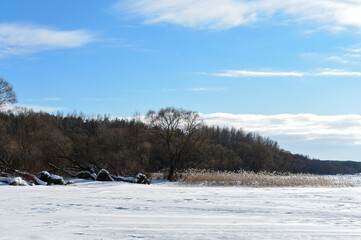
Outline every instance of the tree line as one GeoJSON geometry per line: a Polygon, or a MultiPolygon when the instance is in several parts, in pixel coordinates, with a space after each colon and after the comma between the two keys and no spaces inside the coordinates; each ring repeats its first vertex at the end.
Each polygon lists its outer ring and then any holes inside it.
{"type": "Polygon", "coordinates": [[[174,180],[177,171],[188,168],[194,168],[231,171],[244,170],[257,172],[261,171],[296,172],[327,174],[359,172],[357,163],[346,167],[346,161],[335,164],[310,159],[306,156],[291,153],[279,148],[277,142],[254,133],[249,133],[239,130],[201,125],[197,128],[197,133],[189,137],[189,132],[180,131],[176,127],[175,132],[164,135],[157,127],[145,123],[138,118],[128,119],[111,119],[107,117],[88,118],[79,114],[57,115],[23,109],[14,112],[0,112],[0,171],[6,171],[8,167],[34,173],[41,170],[52,169],[50,164],[72,171],[98,171],[104,167],[116,175],[133,175],[139,172],[152,172],[165,171],[170,180],[174,180]]]}
{"type": "Polygon", "coordinates": [[[134,175],[139,172],[149,173],[163,171],[169,180],[175,180],[178,173],[182,170],[190,168],[231,171],[243,170],[257,172],[261,171],[278,172],[331,174],[342,173],[355,173],[361,171],[361,163],[345,162],[320,161],[298,154],[293,154],[280,148],[277,142],[265,137],[238,129],[205,125],[200,115],[196,112],[170,107],[154,111],[149,111],[143,120],[139,117],[129,118],[111,118],[107,116],[88,117],[82,114],[52,114],[21,108],[16,110],[0,112],[0,172],[9,172],[15,169],[32,173],[36,173],[43,170],[63,169],[67,171],[84,171],[97,172],[104,168],[116,175],[134,175]]]}

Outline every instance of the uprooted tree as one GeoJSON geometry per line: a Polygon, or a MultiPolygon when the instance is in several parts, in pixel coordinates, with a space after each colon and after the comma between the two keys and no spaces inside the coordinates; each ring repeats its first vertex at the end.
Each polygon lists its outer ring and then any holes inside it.
{"type": "Polygon", "coordinates": [[[158,135],[163,144],[167,156],[166,157],[169,171],[167,178],[170,181],[174,181],[176,170],[182,168],[186,160],[192,157],[200,148],[206,138],[205,131],[201,129],[204,127],[203,119],[197,112],[191,111],[187,111],[183,109],[179,109],[172,107],[168,107],[159,110],[158,113],[152,110],[147,113],[146,118],[151,126],[155,134],[158,135]]]}

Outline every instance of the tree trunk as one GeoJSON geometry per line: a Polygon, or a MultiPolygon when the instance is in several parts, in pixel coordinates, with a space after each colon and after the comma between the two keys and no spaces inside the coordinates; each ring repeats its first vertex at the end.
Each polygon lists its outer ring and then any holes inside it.
{"type": "Polygon", "coordinates": [[[169,174],[168,175],[167,180],[172,181],[174,180],[175,166],[176,165],[172,165],[170,168],[169,174]]]}

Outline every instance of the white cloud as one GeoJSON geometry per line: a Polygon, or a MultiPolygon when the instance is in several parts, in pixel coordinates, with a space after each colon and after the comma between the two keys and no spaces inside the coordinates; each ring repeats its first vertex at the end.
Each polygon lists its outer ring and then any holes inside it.
{"type": "Polygon", "coordinates": [[[224,77],[289,77],[291,76],[296,77],[300,77],[304,76],[304,73],[294,72],[274,72],[266,71],[268,72],[260,71],[255,71],[237,70],[227,70],[222,73],[212,73],[211,75],[219,76],[224,77]]]}
{"type": "Polygon", "coordinates": [[[339,62],[344,64],[351,63],[351,61],[343,59],[342,57],[336,56],[329,56],[331,57],[327,57],[326,60],[329,60],[339,62]]]}
{"type": "Polygon", "coordinates": [[[337,33],[338,33],[342,32],[346,30],[346,28],[341,26],[322,26],[318,28],[321,29],[329,31],[336,34],[337,33]]]}
{"type": "Polygon", "coordinates": [[[322,140],[331,140],[340,144],[347,142],[353,145],[361,145],[361,115],[352,114],[348,115],[322,116],[313,114],[290,114],[268,115],[239,114],[215,113],[213,114],[207,114],[203,115],[206,124],[213,125],[241,128],[247,131],[256,132],[266,136],[297,136],[301,141],[322,140]]]}
{"type": "Polygon", "coordinates": [[[216,29],[220,30],[261,21],[272,19],[274,17],[282,16],[284,21],[315,22],[325,29],[334,32],[338,32],[342,31],[347,27],[354,27],[361,28],[361,2],[357,0],[286,0],[215,0],[159,0],[155,1],[151,0],[124,0],[115,5],[114,8],[122,12],[127,11],[142,16],[145,20],[145,24],[162,23],[169,23],[181,25],[187,27],[202,29],[216,29]]]}
{"type": "Polygon", "coordinates": [[[224,77],[294,77],[317,76],[332,76],[357,77],[361,76],[361,72],[356,72],[348,71],[337,69],[322,69],[322,70],[315,72],[278,72],[266,71],[268,72],[262,71],[256,71],[234,70],[227,70],[223,72],[219,73],[209,73],[209,75],[224,77]]]}
{"type": "Polygon", "coordinates": [[[355,54],[348,53],[344,54],[345,57],[356,58],[360,58],[361,56],[360,54],[355,54]]]}
{"type": "Polygon", "coordinates": [[[355,56],[359,56],[361,52],[361,48],[360,44],[358,44],[356,45],[345,49],[348,53],[348,55],[349,53],[351,57],[353,55],[355,56]]]}
{"type": "Polygon", "coordinates": [[[342,76],[347,77],[345,76],[353,77],[357,77],[361,76],[361,72],[354,72],[341,70],[335,69],[325,69],[321,71],[316,73],[310,74],[308,75],[313,76],[342,76]]]}
{"type": "Polygon", "coordinates": [[[355,49],[350,49],[351,52],[356,53],[361,53],[361,48],[353,48],[355,49]]]}
{"type": "Polygon", "coordinates": [[[73,48],[80,47],[95,40],[94,35],[89,32],[84,30],[64,31],[55,30],[44,27],[32,25],[26,25],[10,23],[0,24],[0,57],[29,53],[39,52],[39,51],[62,48],[73,48]]]}
{"type": "Polygon", "coordinates": [[[360,58],[361,54],[358,53],[361,52],[361,49],[359,45],[355,45],[357,46],[347,47],[349,48],[342,47],[338,48],[343,51],[343,53],[339,53],[335,54],[335,53],[330,54],[312,53],[305,53],[298,55],[301,57],[308,57],[313,59],[324,60],[336,62],[346,64],[353,64],[353,65],[361,63],[358,58],[360,58]]]}
{"type": "Polygon", "coordinates": [[[252,20],[253,17],[248,14],[246,4],[242,2],[238,2],[231,0],[207,0],[203,1],[185,0],[174,0],[170,1],[164,0],[153,1],[149,0],[138,0],[134,1],[122,1],[113,7],[121,11],[125,9],[134,13],[145,17],[145,23],[148,24],[166,22],[183,25],[183,26],[199,28],[224,29],[244,24],[252,20]]]}

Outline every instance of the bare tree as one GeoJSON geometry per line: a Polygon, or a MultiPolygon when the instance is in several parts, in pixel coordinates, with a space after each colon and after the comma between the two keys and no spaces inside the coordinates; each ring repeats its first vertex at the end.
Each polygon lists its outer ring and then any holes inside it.
{"type": "Polygon", "coordinates": [[[12,104],[17,102],[16,96],[14,92],[13,93],[13,88],[11,84],[10,84],[5,80],[2,78],[0,78],[0,107],[6,103],[10,103],[12,104]]]}
{"type": "Polygon", "coordinates": [[[205,139],[204,132],[200,130],[204,126],[202,117],[196,112],[183,110],[184,109],[177,109],[173,107],[166,107],[168,108],[161,109],[157,112],[150,110],[145,117],[163,142],[165,146],[169,171],[167,179],[172,181],[178,168],[181,168],[185,161],[191,157],[201,146],[205,139]]]}

